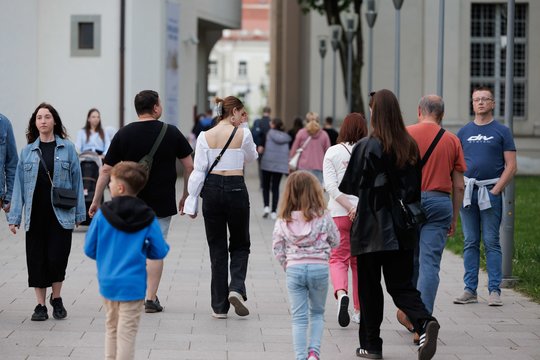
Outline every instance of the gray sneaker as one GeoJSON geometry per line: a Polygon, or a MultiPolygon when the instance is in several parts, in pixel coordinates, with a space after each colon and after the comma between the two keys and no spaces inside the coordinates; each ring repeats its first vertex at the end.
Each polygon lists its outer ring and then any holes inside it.
{"type": "Polygon", "coordinates": [[[465,304],[476,303],[478,302],[477,297],[477,295],[475,295],[467,291],[464,291],[464,292],[461,296],[454,299],[453,303],[456,304],[465,304]]]}
{"type": "Polygon", "coordinates": [[[503,303],[498,292],[494,291],[492,291],[489,296],[488,303],[489,306],[502,306],[503,304],[503,303]]]}

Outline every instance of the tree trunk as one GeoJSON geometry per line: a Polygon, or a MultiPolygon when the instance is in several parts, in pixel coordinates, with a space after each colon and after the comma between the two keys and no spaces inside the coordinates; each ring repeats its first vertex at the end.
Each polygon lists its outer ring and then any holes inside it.
{"type": "Polygon", "coordinates": [[[342,28],[342,36],[340,40],[339,53],[339,57],[341,65],[344,88],[344,94],[346,99],[348,98],[347,79],[348,45],[345,30],[340,17],[341,12],[346,10],[352,4],[353,10],[358,16],[358,24],[357,31],[352,43],[353,48],[352,59],[352,84],[351,88],[352,112],[365,113],[361,85],[361,76],[363,65],[363,39],[362,28],[361,7],[363,0],[323,0],[322,4],[316,0],[298,0],[299,4],[303,5],[304,11],[315,10],[322,14],[326,14],[327,22],[330,25],[339,24],[342,28]]]}

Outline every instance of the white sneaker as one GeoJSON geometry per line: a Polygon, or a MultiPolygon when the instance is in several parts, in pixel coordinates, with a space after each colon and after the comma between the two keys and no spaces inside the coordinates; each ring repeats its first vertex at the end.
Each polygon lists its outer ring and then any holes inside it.
{"type": "Polygon", "coordinates": [[[270,210],[269,206],[265,206],[263,210],[263,218],[267,218],[270,213],[270,210]]]}
{"type": "Polygon", "coordinates": [[[236,314],[240,316],[245,316],[249,315],[249,311],[245,305],[244,302],[242,295],[235,291],[231,291],[230,290],[228,299],[230,303],[235,309],[236,314]]]}
{"type": "Polygon", "coordinates": [[[503,304],[499,293],[495,291],[493,291],[489,294],[488,305],[491,306],[502,306],[503,304]]]}
{"type": "Polygon", "coordinates": [[[212,317],[213,317],[217,319],[227,319],[227,314],[221,314],[215,313],[213,310],[212,313],[212,317]]]}
{"type": "Polygon", "coordinates": [[[272,212],[270,216],[272,220],[276,220],[277,219],[277,215],[276,212],[272,212]]]}
{"type": "Polygon", "coordinates": [[[355,312],[352,317],[351,320],[355,323],[359,324],[360,322],[360,315],[359,311],[358,313],[355,312]]]}

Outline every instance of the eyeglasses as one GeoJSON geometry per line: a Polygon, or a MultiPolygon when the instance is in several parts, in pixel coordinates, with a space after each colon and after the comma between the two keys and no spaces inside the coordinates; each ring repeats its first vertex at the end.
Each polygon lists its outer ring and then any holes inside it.
{"type": "Polygon", "coordinates": [[[494,99],[486,97],[481,97],[483,98],[474,98],[472,99],[473,103],[486,102],[491,101],[494,99]]]}
{"type": "Polygon", "coordinates": [[[373,91],[369,93],[369,96],[372,97],[377,93],[374,91],[373,91]]]}

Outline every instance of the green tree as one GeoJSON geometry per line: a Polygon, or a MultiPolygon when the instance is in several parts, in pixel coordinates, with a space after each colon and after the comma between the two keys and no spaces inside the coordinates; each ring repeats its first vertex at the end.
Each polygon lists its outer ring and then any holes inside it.
{"type": "Polygon", "coordinates": [[[358,16],[358,27],[353,42],[357,45],[353,47],[352,58],[352,111],[355,112],[365,113],[361,86],[361,73],[363,65],[363,41],[360,11],[363,0],[297,0],[303,12],[308,13],[313,10],[326,17],[328,25],[339,24],[342,28],[342,36],[340,40],[340,45],[338,49],[338,53],[341,65],[345,96],[347,99],[347,60],[348,42],[347,44],[345,29],[341,21],[340,13],[353,10],[358,16]]]}

